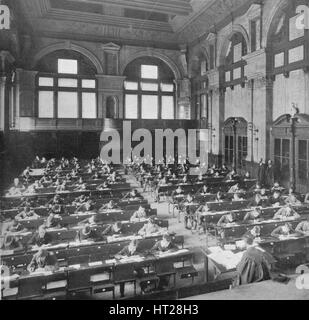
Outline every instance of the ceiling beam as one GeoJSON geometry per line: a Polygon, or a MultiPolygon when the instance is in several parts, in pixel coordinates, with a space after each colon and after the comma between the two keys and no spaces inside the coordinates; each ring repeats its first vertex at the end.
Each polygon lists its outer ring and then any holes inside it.
{"type": "Polygon", "coordinates": [[[139,10],[156,12],[163,13],[171,15],[180,15],[185,16],[190,14],[193,10],[189,0],[74,0],[74,1],[94,3],[100,3],[104,5],[120,6],[123,8],[127,8],[139,10]]]}

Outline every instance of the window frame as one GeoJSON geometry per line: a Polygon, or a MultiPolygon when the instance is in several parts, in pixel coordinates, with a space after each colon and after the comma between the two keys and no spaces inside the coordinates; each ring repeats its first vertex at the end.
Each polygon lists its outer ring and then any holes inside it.
{"type": "Polygon", "coordinates": [[[75,74],[49,73],[39,72],[36,77],[35,85],[36,89],[35,117],[41,119],[75,119],[73,120],[82,119],[89,120],[98,118],[98,81],[95,76],[87,75],[75,74]],[[58,118],[58,92],[77,92],[77,102],[78,114],[77,118],[58,118]],[[54,107],[53,114],[53,118],[43,118],[39,117],[39,91],[53,91],[53,103],[54,107]],[[95,93],[96,109],[96,114],[95,118],[83,118],[82,115],[83,111],[82,96],[83,93],[95,93]],[[58,85],[59,79],[77,79],[77,87],[61,87],[58,85]],[[53,86],[39,86],[39,78],[53,78],[53,86]],[[82,80],[95,80],[95,88],[82,88],[82,80]]]}
{"type": "Polygon", "coordinates": [[[169,120],[176,120],[176,88],[174,82],[164,80],[160,78],[160,69],[159,65],[149,64],[151,66],[157,66],[158,70],[158,79],[152,79],[142,78],[142,66],[147,64],[143,63],[138,66],[140,67],[139,78],[133,77],[132,78],[128,77],[125,81],[126,82],[134,82],[138,84],[137,90],[132,90],[126,89],[125,82],[124,84],[124,118],[129,120],[133,120],[126,117],[126,95],[137,95],[137,115],[138,113],[137,119],[142,119],[143,121],[142,114],[142,96],[147,96],[147,95],[151,96],[155,95],[158,96],[158,103],[157,118],[153,119],[144,119],[147,120],[162,120],[162,96],[168,96],[173,97],[173,118],[169,120]],[[155,84],[159,87],[157,91],[152,91],[142,90],[142,83],[150,83],[155,84]],[[160,84],[166,84],[173,85],[173,92],[163,91],[160,84]]]}

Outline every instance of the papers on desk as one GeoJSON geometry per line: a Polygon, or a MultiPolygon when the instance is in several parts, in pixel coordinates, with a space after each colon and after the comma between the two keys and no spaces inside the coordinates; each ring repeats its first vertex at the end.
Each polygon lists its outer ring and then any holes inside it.
{"type": "Polygon", "coordinates": [[[236,254],[229,250],[225,250],[225,251],[210,254],[210,255],[207,256],[216,263],[223,266],[226,270],[228,270],[235,269],[237,265],[240,261],[242,257],[244,252],[242,251],[236,254]]]}
{"type": "Polygon", "coordinates": [[[115,264],[117,262],[116,259],[108,259],[110,260],[106,260],[105,263],[108,264],[115,264]]]}
{"type": "Polygon", "coordinates": [[[7,282],[17,280],[20,276],[17,274],[12,274],[14,275],[6,276],[1,276],[1,282],[7,282]]]}
{"type": "Polygon", "coordinates": [[[138,240],[142,239],[142,236],[137,236],[133,235],[129,236],[122,236],[114,235],[112,236],[108,236],[107,239],[107,243],[117,242],[124,241],[130,241],[134,239],[138,240]]]}
{"type": "Polygon", "coordinates": [[[69,247],[74,247],[83,246],[90,245],[94,243],[94,241],[85,240],[83,241],[79,241],[69,242],[69,247]]]}
{"type": "Polygon", "coordinates": [[[48,228],[46,229],[48,232],[52,232],[55,231],[53,232],[61,231],[65,231],[68,229],[64,228],[57,228],[53,227],[55,228],[48,228]]]}
{"type": "Polygon", "coordinates": [[[51,271],[47,271],[41,268],[38,269],[30,273],[30,276],[42,275],[46,276],[51,275],[54,273],[51,271]]]}
{"type": "Polygon", "coordinates": [[[89,216],[94,215],[97,213],[95,212],[78,212],[73,214],[75,215],[73,216],[89,216]]]}
{"type": "Polygon", "coordinates": [[[221,247],[217,246],[213,246],[215,247],[211,247],[207,249],[212,253],[214,254],[218,253],[217,254],[222,252],[224,251],[221,247]]]}
{"type": "Polygon", "coordinates": [[[101,261],[97,261],[95,262],[91,262],[87,264],[91,267],[95,266],[99,266],[103,264],[103,262],[101,261]]]}
{"type": "Polygon", "coordinates": [[[164,257],[173,256],[180,254],[189,252],[189,250],[187,249],[183,249],[175,251],[168,252],[170,251],[164,252],[160,252],[156,255],[160,258],[164,257]]]}
{"type": "Polygon", "coordinates": [[[236,245],[232,244],[226,244],[228,245],[224,245],[224,249],[227,250],[236,250],[236,245]]]}
{"type": "Polygon", "coordinates": [[[142,262],[143,260],[144,259],[140,256],[136,255],[137,256],[125,257],[120,259],[119,262],[121,263],[142,262]]]}
{"type": "Polygon", "coordinates": [[[6,256],[14,254],[14,250],[0,250],[0,256],[6,256]]]}

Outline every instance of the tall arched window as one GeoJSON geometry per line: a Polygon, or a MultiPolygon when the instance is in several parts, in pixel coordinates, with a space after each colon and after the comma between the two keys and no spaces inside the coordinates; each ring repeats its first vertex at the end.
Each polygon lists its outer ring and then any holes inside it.
{"type": "Polygon", "coordinates": [[[156,58],[146,57],[144,58],[139,58],[130,63],[125,69],[124,74],[127,77],[124,85],[125,99],[124,117],[127,119],[175,119],[175,95],[174,74],[164,62],[156,58]]]}
{"type": "Polygon", "coordinates": [[[95,77],[96,69],[88,59],[77,52],[65,50],[60,50],[49,54],[39,61],[35,69],[39,71],[37,78],[37,105],[36,114],[38,118],[58,118],[75,119],[79,118],[86,119],[92,119],[97,118],[97,81],[95,77]]]}
{"type": "Polygon", "coordinates": [[[224,65],[221,68],[221,82],[223,87],[229,87],[233,88],[234,86],[239,84],[243,85],[246,79],[245,74],[245,68],[246,62],[243,58],[243,56],[247,55],[248,51],[247,45],[246,41],[244,37],[241,32],[236,32],[229,38],[228,47],[224,61],[224,65]]]}
{"type": "Polygon", "coordinates": [[[196,112],[196,119],[208,119],[209,104],[208,83],[208,78],[207,73],[209,70],[209,65],[207,60],[204,54],[201,53],[192,59],[191,73],[193,78],[192,83],[192,101],[195,106],[196,112]]]}

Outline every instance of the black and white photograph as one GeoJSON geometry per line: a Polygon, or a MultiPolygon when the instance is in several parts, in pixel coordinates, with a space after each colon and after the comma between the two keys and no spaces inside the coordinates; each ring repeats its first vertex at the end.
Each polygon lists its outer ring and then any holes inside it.
{"type": "Polygon", "coordinates": [[[141,318],[166,315],[194,317],[203,314],[200,303],[204,301],[251,300],[309,300],[309,0],[0,0],[0,300],[104,300],[105,315],[141,318]]]}

